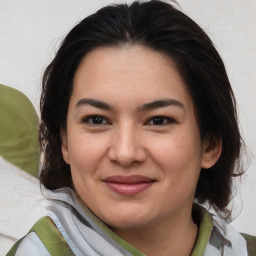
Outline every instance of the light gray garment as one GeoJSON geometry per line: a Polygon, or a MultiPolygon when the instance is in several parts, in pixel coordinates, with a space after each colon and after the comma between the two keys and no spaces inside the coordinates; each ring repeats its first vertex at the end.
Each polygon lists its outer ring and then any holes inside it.
{"type": "MultiPolygon", "coordinates": [[[[47,215],[52,219],[64,238],[74,254],[77,256],[82,256],[86,255],[91,256],[129,256],[133,255],[123,248],[122,247],[122,243],[127,243],[120,238],[119,244],[111,238],[111,234],[115,236],[113,232],[109,230],[107,226],[95,217],[92,213],[79,199],[71,189],[66,188],[54,192],[48,191],[44,191],[44,195],[51,200],[51,204],[48,207],[47,215]]],[[[242,236],[229,225],[225,226],[223,222],[217,218],[213,218],[213,227],[210,239],[203,256],[248,256],[246,242],[242,236]]],[[[31,239],[31,236],[27,236],[22,243],[26,245],[18,249],[18,250],[15,256],[22,255],[28,255],[29,247],[33,248],[35,256],[49,255],[43,253],[41,241],[35,238],[31,239]],[[34,244],[38,242],[38,247],[34,244]],[[37,247],[39,251],[35,251],[37,247]]],[[[134,256],[143,255],[141,252],[137,251],[139,253],[133,254],[134,256]]]]}

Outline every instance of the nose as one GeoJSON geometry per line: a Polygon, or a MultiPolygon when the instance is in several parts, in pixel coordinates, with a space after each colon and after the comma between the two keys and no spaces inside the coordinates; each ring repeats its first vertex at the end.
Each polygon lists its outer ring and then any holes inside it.
{"type": "Polygon", "coordinates": [[[145,161],[147,156],[145,150],[143,146],[142,138],[141,138],[133,125],[128,125],[117,128],[112,138],[112,141],[108,154],[110,161],[117,163],[125,167],[127,167],[134,163],[141,163],[145,161]]]}

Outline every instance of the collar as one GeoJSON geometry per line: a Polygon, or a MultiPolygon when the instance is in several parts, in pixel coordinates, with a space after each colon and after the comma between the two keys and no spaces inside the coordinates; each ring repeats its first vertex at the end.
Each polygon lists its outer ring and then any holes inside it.
{"type": "MultiPolygon", "coordinates": [[[[79,223],[93,231],[106,240],[114,248],[119,248],[123,255],[129,255],[144,256],[146,255],[124,240],[116,234],[105,224],[93,214],[90,210],[78,197],[71,189],[66,188],[54,191],[43,190],[43,194],[55,204],[50,211],[56,216],[56,223],[58,219],[62,219],[62,223],[66,223],[64,226],[64,230],[70,230],[70,222],[73,218],[79,220],[73,225],[75,226],[79,223]],[[60,206],[62,206],[68,210],[66,215],[60,206]],[[76,218],[67,217],[72,215],[76,218]],[[69,221],[65,221],[69,218],[69,221]]],[[[230,227],[226,228],[226,224],[218,220],[214,217],[204,208],[198,204],[194,204],[192,214],[194,220],[199,228],[197,237],[194,248],[190,256],[210,256],[214,255],[225,256],[237,255],[242,256],[247,255],[246,243],[240,234],[230,227]],[[237,251],[241,254],[232,254],[237,251]]],[[[74,239],[71,240],[75,241],[78,240],[78,231],[72,231],[74,239]]],[[[97,242],[97,247],[101,244],[97,242]]],[[[83,244],[81,241],[80,245],[83,244]]]]}

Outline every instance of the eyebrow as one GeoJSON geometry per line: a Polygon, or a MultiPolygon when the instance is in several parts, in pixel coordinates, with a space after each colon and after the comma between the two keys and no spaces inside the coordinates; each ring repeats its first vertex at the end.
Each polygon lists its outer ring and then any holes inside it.
{"type": "Polygon", "coordinates": [[[84,99],[79,100],[76,105],[76,107],[79,107],[83,105],[90,105],[94,107],[106,110],[112,110],[113,108],[112,106],[104,102],[98,100],[92,99],[82,98],[84,99]]]}
{"type": "Polygon", "coordinates": [[[161,100],[158,100],[154,101],[144,104],[137,109],[140,111],[144,111],[153,110],[159,108],[165,107],[172,106],[178,107],[184,110],[185,110],[185,108],[183,104],[179,101],[174,99],[165,99],[161,100]]]}
{"type": "MultiPolygon", "coordinates": [[[[158,100],[143,104],[136,109],[141,112],[152,110],[159,108],[165,107],[172,106],[178,107],[184,110],[185,110],[185,108],[183,104],[179,101],[174,99],[161,99],[163,100],[158,100]]],[[[85,105],[89,105],[100,109],[107,110],[112,110],[115,108],[114,107],[105,102],[94,99],[83,98],[77,102],[76,107],[79,107],[85,105]]]]}

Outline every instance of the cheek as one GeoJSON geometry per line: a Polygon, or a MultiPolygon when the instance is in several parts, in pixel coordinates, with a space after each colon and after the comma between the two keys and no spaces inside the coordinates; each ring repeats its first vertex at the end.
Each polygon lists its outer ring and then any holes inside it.
{"type": "Polygon", "coordinates": [[[71,169],[72,175],[76,173],[82,176],[87,175],[91,173],[96,171],[98,166],[105,155],[107,151],[108,143],[108,139],[103,136],[101,137],[97,134],[92,134],[74,133],[77,134],[68,140],[72,143],[68,143],[68,151],[71,169]]]}
{"type": "Polygon", "coordinates": [[[179,136],[176,134],[171,134],[170,136],[166,136],[162,138],[156,138],[155,140],[151,140],[150,146],[148,146],[150,152],[152,157],[156,161],[166,166],[177,166],[186,164],[187,160],[189,160],[193,158],[195,150],[195,148],[192,141],[188,140],[188,138],[184,138],[183,136],[179,136]]]}
{"type": "Polygon", "coordinates": [[[196,135],[192,136],[179,136],[176,134],[171,134],[169,137],[162,140],[157,140],[152,144],[150,153],[152,158],[157,164],[161,168],[164,175],[169,177],[168,181],[174,184],[191,184],[193,179],[193,184],[197,182],[197,180],[201,167],[201,145],[198,140],[196,135]]]}

